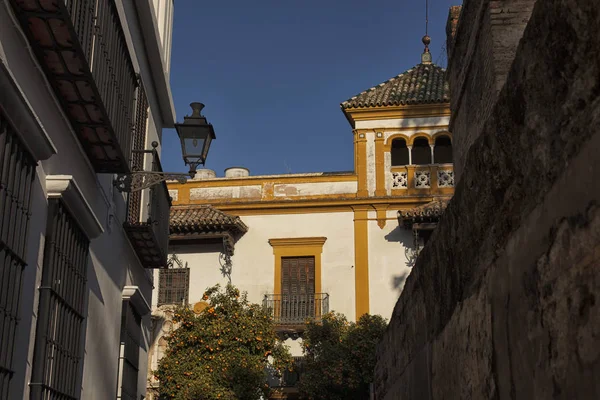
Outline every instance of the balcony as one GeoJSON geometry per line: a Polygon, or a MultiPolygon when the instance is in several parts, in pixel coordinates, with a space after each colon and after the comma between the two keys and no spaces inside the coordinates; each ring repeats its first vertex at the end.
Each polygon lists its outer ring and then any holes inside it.
{"type": "Polygon", "coordinates": [[[137,80],[114,0],[10,0],[13,8],[37,58],[89,160],[97,173],[125,173],[129,171],[129,157],[131,150],[131,132],[137,80]]]}
{"type": "Polygon", "coordinates": [[[280,330],[304,330],[305,323],[309,319],[320,321],[321,316],[329,312],[329,294],[325,293],[317,293],[315,294],[296,295],[276,294],[266,294],[263,300],[263,307],[267,309],[273,317],[275,325],[280,330]]]}
{"type": "MultiPolygon", "coordinates": [[[[169,235],[169,220],[171,201],[165,182],[162,182],[142,191],[133,192],[128,195],[128,203],[127,216],[124,228],[127,236],[143,266],[147,268],[166,268],[167,262],[169,235]]],[[[133,150],[134,158],[139,154],[151,154],[153,158],[153,171],[162,172],[162,168],[156,150],[133,150]]]]}
{"type": "Polygon", "coordinates": [[[452,195],[454,188],[454,173],[452,164],[433,164],[429,165],[417,165],[395,166],[391,168],[390,175],[390,185],[393,195],[425,195],[429,196],[434,195],[452,195]]]}

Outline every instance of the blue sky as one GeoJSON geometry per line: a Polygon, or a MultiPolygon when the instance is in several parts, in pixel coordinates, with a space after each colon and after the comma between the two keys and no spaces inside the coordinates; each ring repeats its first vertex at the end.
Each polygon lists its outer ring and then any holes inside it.
{"type": "MultiPolygon", "coordinates": [[[[420,62],[425,21],[425,0],[224,0],[216,1],[176,0],[175,5],[171,75],[171,83],[178,122],[190,113],[189,102],[200,101],[206,105],[203,113],[214,126],[217,138],[213,143],[207,159],[206,168],[214,169],[220,177],[226,167],[239,166],[249,168],[252,175],[353,170],[353,142],[351,128],[338,106],[341,102],[406,70],[420,62]]],[[[445,66],[446,58],[442,51],[445,40],[445,27],[449,6],[459,4],[461,0],[429,0],[429,30],[433,60],[445,66]]],[[[164,130],[163,135],[163,167],[165,171],[186,171],[175,130],[164,130]]]]}

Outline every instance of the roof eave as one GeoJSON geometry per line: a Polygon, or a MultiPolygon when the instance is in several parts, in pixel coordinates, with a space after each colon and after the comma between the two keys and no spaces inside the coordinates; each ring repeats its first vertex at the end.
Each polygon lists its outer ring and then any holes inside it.
{"type": "Polygon", "coordinates": [[[354,130],[357,121],[365,120],[382,119],[409,118],[436,117],[441,117],[450,116],[450,102],[440,102],[438,103],[425,103],[387,106],[365,107],[361,107],[343,108],[344,113],[354,130]]]}

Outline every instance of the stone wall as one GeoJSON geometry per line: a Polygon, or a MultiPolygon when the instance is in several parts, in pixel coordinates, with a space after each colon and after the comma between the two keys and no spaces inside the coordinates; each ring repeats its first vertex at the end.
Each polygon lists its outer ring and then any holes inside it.
{"type": "MultiPolygon", "coordinates": [[[[455,195],[408,278],[378,352],[374,381],[376,400],[417,399],[600,399],[600,187],[600,78],[600,3],[596,0],[545,0],[536,3],[505,83],[488,112],[478,114],[470,147],[455,195]]],[[[454,89],[457,81],[469,82],[462,99],[469,99],[471,89],[484,93],[471,76],[461,80],[454,70],[450,75],[454,89]]],[[[464,18],[458,29],[454,54],[469,47],[460,42],[464,18]]],[[[484,70],[489,59],[473,59],[471,70],[484,70]]],[[[462,18],[479,5],[473,0],[465,0],[462,18]]]]}
{"type": "Polygon", "coordinates": [[[509,69],[512,63],[516,49],[531,13],[535,0],[481,0],[477,1],[465,0],[462,9],[455,7],[450,8],[447,29],[449,36],[447,45],[448,53],[448,72],[451,89],[451,103],[452,113],[450,129],[453,134],[455,177],[460,181],[468,150],[481,131],[483,124],[490,115],[496,102],[498,93],[504,84],[509,69]],[[456,21],[460,12],[458,26],[456,21]]]}

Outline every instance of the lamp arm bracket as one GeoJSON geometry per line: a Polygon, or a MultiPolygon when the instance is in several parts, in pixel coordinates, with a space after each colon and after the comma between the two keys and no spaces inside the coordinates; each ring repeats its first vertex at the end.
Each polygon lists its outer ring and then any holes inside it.
{"type": "Polygon", "coordinates": [[[119,192],[127,192],[129,193],[139,191],[148,188],[165,181],[170,180],[176,180],[180,183],[185,183],[190,175],[186,173],[172,173],[164,172],[142,171],[135,171],[128,174],[118,174],[114,182],[114,185],[119,192]]]}

